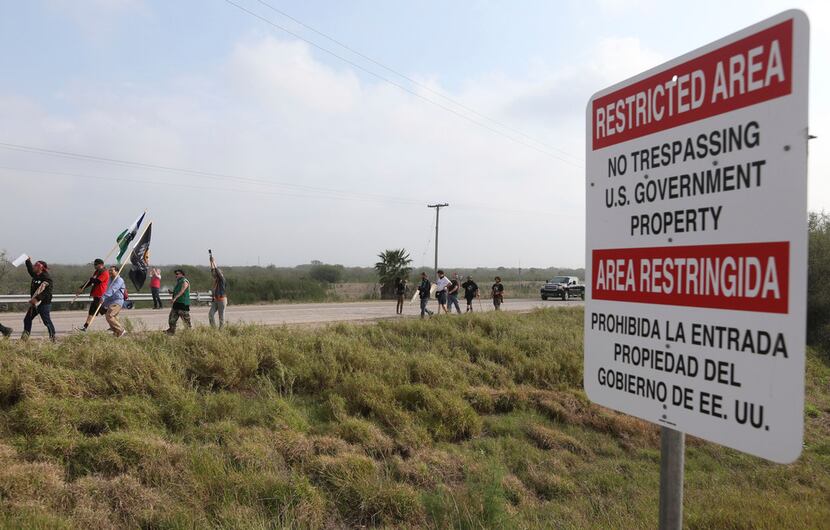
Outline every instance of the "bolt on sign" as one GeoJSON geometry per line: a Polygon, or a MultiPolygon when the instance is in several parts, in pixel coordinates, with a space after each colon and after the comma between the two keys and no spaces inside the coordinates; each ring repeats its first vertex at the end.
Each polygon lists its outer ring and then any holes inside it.
{"type": "Polygon", "coordinates": [[[787,11],[595,94],[587,106],[586,250],[585,389],[592,402],[776,462],[789,463],[798,457],[802,448],[806,319],[808,82],[808,19],[802,11],[787,11]]]}

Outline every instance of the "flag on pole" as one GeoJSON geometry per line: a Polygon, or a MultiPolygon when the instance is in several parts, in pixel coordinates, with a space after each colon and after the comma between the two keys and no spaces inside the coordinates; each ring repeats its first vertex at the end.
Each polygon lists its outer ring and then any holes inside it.
{"type": "Polygon", "coordinates": [[[130,244],[135,237],[146,214],[145,211],[135,222],[118,235],[116,241],[119,248],[119,252],[117,256],[117,262],[120,263],[123,256],[126,252],[130,244]]]}
{"type": "Polygon", "coordinates": [[[134,246],[130,255],[131,269],[129,272],[129,277],[138,291],[140,291],[146,281],[148,270],[150,253],[149,251],[151,236],[152,223],[150,223],[141,238],[134,246]]]}

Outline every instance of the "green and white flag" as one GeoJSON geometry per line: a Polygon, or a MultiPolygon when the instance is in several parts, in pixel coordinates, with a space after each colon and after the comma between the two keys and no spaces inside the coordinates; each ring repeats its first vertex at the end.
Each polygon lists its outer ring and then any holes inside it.
{"type": "Polygon", "coordinates": [[[116,241],[119,248],[119,252],[117,256],[117,262],[120,263],[123,256],[126,252],[130,244],[135,237],[146,214],[145,211],[135,222],[118,235],[116,241]]]}

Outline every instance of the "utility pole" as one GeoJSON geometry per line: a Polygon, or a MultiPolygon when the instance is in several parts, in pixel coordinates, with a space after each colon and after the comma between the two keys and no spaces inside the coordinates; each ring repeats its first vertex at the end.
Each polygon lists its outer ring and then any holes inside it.
{"type": "Polygon", "coordinates": [[[437,273],[438,267],[438,244],[439,222],[440,209],[443,207],[447,207],[450,205],[447,203],[441,203],[443,204],[438,204],[426,205],[430,208],[435,208],[436,212],[435,233],[435,258],[434,265],[435,273],[437,273]]]}

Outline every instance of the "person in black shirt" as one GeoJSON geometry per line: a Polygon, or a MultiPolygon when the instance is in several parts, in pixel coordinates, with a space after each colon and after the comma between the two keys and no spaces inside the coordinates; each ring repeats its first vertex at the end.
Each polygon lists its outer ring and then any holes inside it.
{"type": "Polygon", "coordinates": [[[420,300],[420,308],[421,310],[420,315],[423,320],[425,314],[433,315],[433,313],[427,306],[430,298],[431,284],[425,272],[421,272],[421,282],[418,289],[420,300]]]}
{"type": "Polygon", "coordinates": [[[495,282],[491,289],[492,299],[495,310],[499,311],[503,301],[504,291],[504,287],[499,276],[495,276],[495,282]]]}
{"type": "Polygon", "coordinates": [[[31,259],[27,259],[26,264],[27,270],[32,278],[30,289],[30,298],[29,302],[30,306],[24,318],[24,329],[21,339],[27,339],[30,335],[33,321],[36,316],[40,316],[43,323],[46,327],[50,339],[55,342],[56,332],[50,316],[53,287],[53,282],[48,272],[48,267],[46,263],[42,261],[37,261],[33,266],[31,259]]]}
{"type": "Polygon", "coordinates": [[[464,290],[464,295],[467,303],[467,307],[466,312],[473,312],[473,300],[478,297],[479,293],[479,289],[477,285],[473,280],[471,276],[468,276],[466,281],[460,285],[464,290]]]}
{"type": "Polygon", "coordinates": [[[397,301],[396,310],[396,314],[403,314],[404,301],[406,290],[406,280],[402,280],[399,276],[395,280],[395,293],[397,301]]]}

